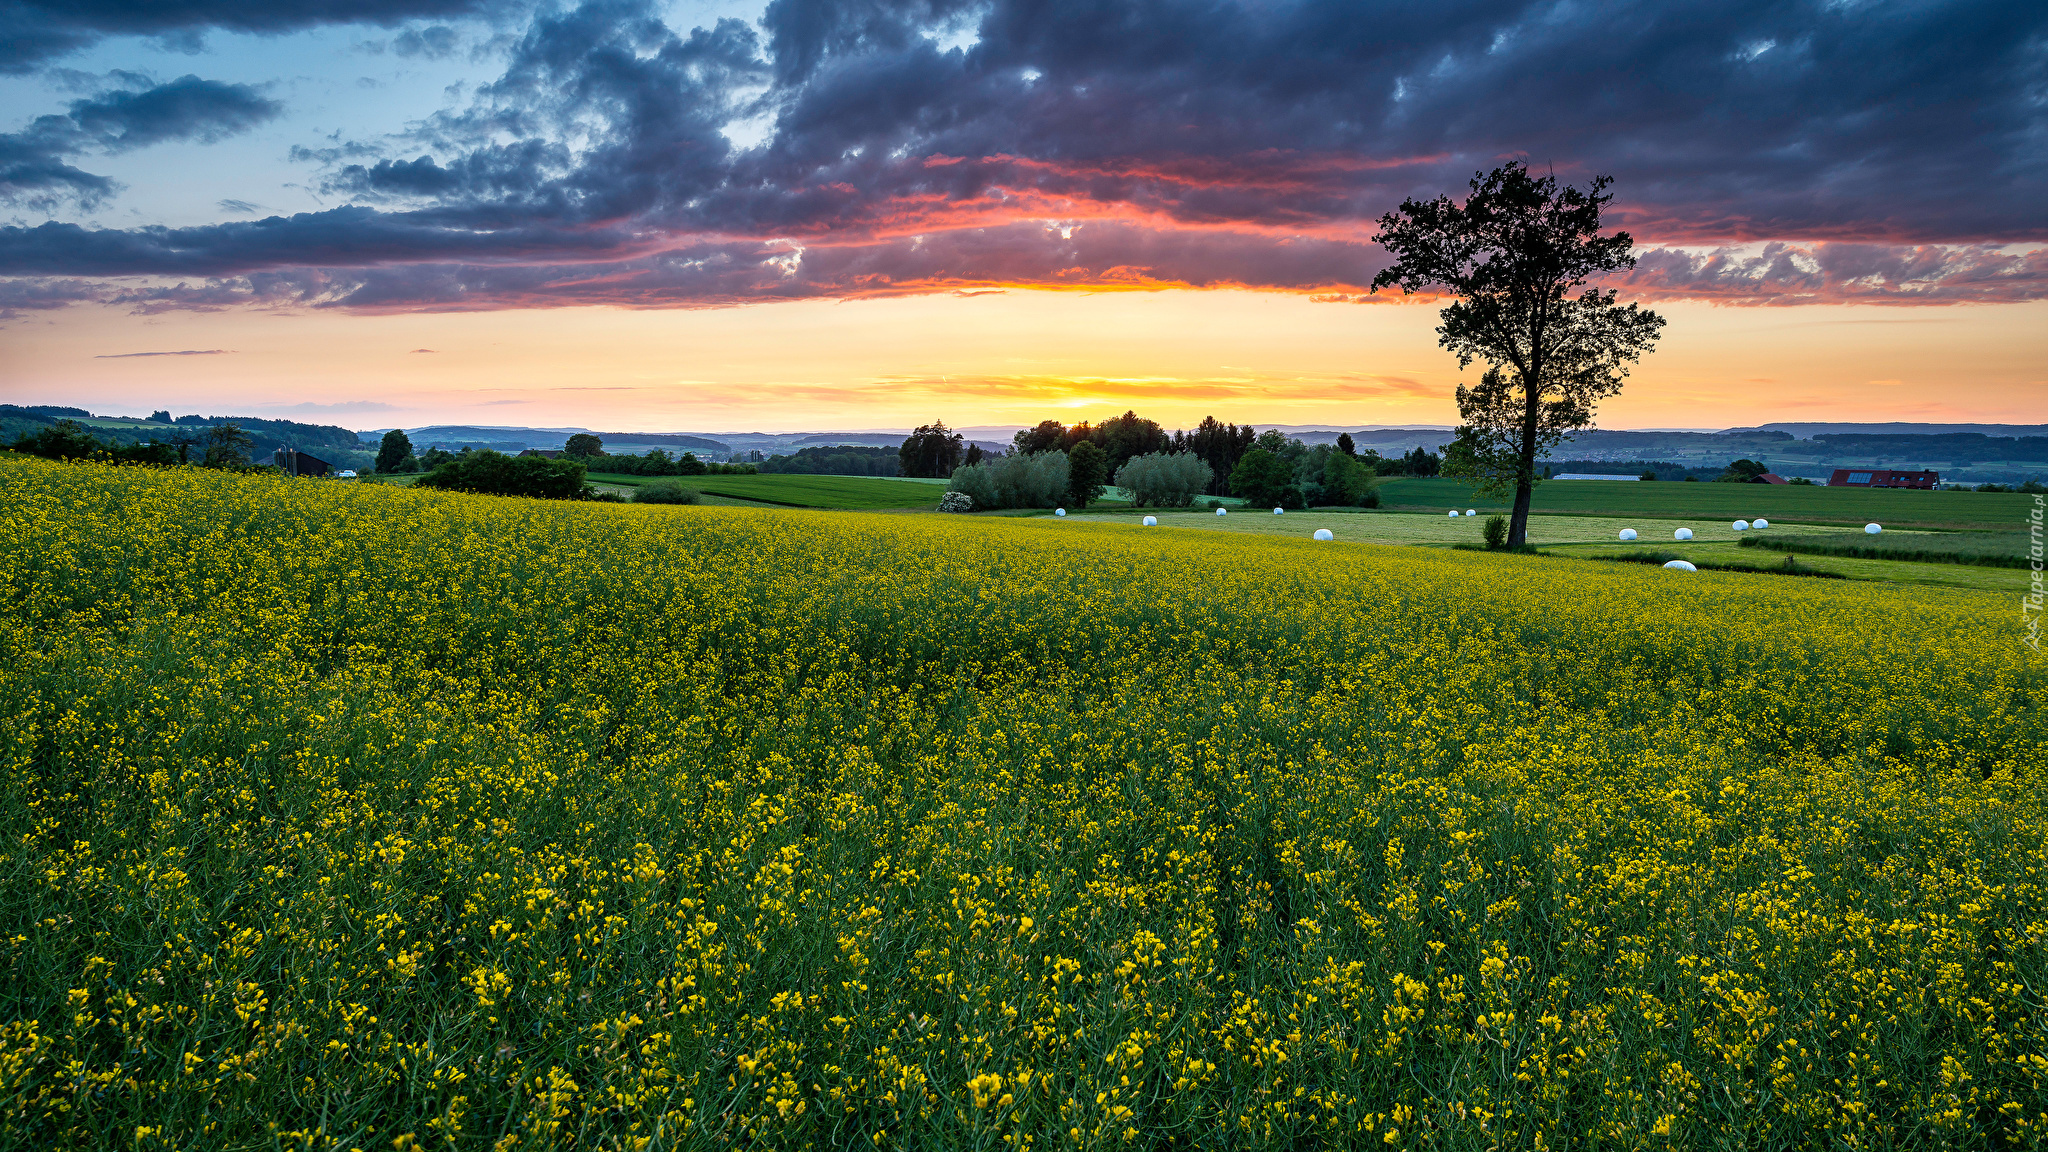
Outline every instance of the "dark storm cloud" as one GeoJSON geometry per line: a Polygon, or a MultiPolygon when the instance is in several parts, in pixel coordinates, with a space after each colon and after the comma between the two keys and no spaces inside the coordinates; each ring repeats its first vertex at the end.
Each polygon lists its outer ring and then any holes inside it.
{"type": "Polygon", "coordinates": [[[79,275],[213,275],[292,263],[347,265],[450,257],[505,258],[614,250],[629,246],[632,237],[614,230],[571,230],[537,225],[490,232],[442,227],[362,207],[344,207],[320,212],[185,228],[93,229],[60,222],[0,228],[0,275],[43,274],[59,266],[79,275]]]}
{"type": "Polygon", "coordinates": [[[1516,0],[1435,3],[1010,0],[773,0],[758,31],[734,20],[681,35],[634,0],[599,0],[537,16],[500,77],[461,110],[432,116],[384,155],[302,153],[326,165],[325,190],[357,202],[336,212],[202,229],[113,232],[49,225],[0,231],[0,271],[51,276],[187,275],[213,278],[204,288],[155,288],[137,307],[209,306],[238,292],[357,307],[482,307],[584,302],[666,306],[1003,285],[1233,285],[1354,295],[1383,257],[1369,242],[1375,218],[1407,196],[1459,192],[1472,172],[1518,156],[1577,181],[1599,172],[1617,177],[1615,214],[1650,254],[1628,283],[1639,294],[1787,303],[1840,298],[1918,303],[2048,296],[2038,257],[2000,249],[2048,239],[2048,8],[2038,4],[1652,3],[1577,6],[1516,0]],[[737,148],[727,134],[750,120],[769,126],[760,147],[737,148]],[[298,287],[259,289],[258,275],[283,276],[298,287]]]}
{"type": "Polygon", "coordinates": [[[283,107],[248,85],[223,83],[191,75],[142,91],[120,90],[71,103],[69,118],[79,131],[112,153],[172,140],[190,140],[209,143],[247,130],[278,115],[283,107]]]}
{"type": "Polygon", "coordinates": [[[0,135],[0,201],[49,212],[67,200],[89,210],[98,206],[117,189],[113,181],[69,165],[62,158],[88,151],[120,152],[168,141],[213,142],[249,129],[279,114],[281,106],[247,85],[220,83],[190,75],[142,90],[116,90],[71,102],[68,114],[41,116],[22,132],[0,135]]]}
{"type": "Polygon", "coordinates": [[[489,7],[483,0],[0,0],[0,72],[26,72],[50,59],[87,46],[109,35],[149,35],[189,40],[213,29],[259,33],[281,33],[329,23],[365,23],[390,26],[414,19],[470,15],[489,7]]]}

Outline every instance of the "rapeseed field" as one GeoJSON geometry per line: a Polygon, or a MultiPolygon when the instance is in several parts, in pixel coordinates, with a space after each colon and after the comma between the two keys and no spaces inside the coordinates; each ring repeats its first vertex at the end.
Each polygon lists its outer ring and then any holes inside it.
{"type": "Polygon", "coordinates": [[[2047,675],[2008,596],[1051,521],[558,504],[304,481],[10,460],[0,464],[0,821],[0,1146],[75,1149],[1294,1148],[2034,1147],[2048,1130],[2047,675]]]}

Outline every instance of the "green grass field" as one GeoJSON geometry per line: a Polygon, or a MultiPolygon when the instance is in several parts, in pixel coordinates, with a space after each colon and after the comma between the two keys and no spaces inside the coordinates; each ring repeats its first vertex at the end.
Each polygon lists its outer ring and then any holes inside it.
{"type": "MultiPolygon", "coordinates": [[[[1530,542],[1557,557],[1592,559],[1655,550],[1703,562],[1746,568],[1773,568],[1783,557],[1769,549],[1781,530],[1805,540],[1837,539],[1851,546],[1868,539],[1858,528],[1820,524],[1779,525],[1746,533],[1735,532],[1730,521],[1650,519],[1631,524],[1626,517],[1534,515],[1530,522],[1530,542]],[[1624,543],[1617,538],[1619,527],[1636,527],[1640,539],[1624,543]],[[1683,542],[1672,539],[1674,530],[1691,527],[1695,539],[1683,542]]],[[[1067,522],[1122,525],[1137,531],[1164,532],[1194,531],[1240,533],[1308,540],[1317,529],[1329,528],[1339,543],[1446,547],[1482,544],[1484,517],[1457,517],[1395,512],[1294,512],[1283,515],[1235,511],[1224,517],[1202,510],[1186,512],[1147,512],[1160,520],[1158,527],[1144,530],[1132,514],[1071,514],[1067,522]]],[[[2025,591],[2030,574],[2019,569],[1827,555],[1800,555],[1801,566],[1854,579],[1997,591],[2025,591]]],[[[1882,536],[1904,550],[1936,546],[1958,534],[1899,529],[1882,536]]]]}
{"type": "Polygon", "coordinates": [[[1910,534],[1887,532],[1877,536],[1832,534],[1807,536],[1789,534],[1776,539],[1745,542],[1752,547],[1769,547],[1783,552],[2016,568],[2029,567],[2032,557],[2030,535],[2013,532],[1910,534]]]}
{"type": "MultiPolygon", "coordinates": [[[[944,488],[920,482],[868,477],[778,474],[754,475],[711,475],[676,478],[703,493],[744,501],[803,508],[849,510],[885,510],[935,508],[944,488]]],[[[586,478],[593,483],[633,487],[657,478],[593,472],[586,478]]]]}
{"type": "MultiPolygon", "coordinates": [[[[1307,511],[1275,516],[1269,512],[1234,510],[1222,518],[1205,509],[1165,511],[1147,509],[1144,514],[1158,517],[1159,528],[1253,533],[1263,535],[1310,537],[1315,530],[1329,528],[1339,541],[1388,544],[1446,545],[1483,543],[1484,516],[1472,517],[1377,511],[1307,511]]],[[[1530,543],[1540,546],[1615,542],[1619,529],[1631,525],[1609,517],[1538,515],[1530,517],[1530,543]]],[[[1740,540],[1728,520],[1665,520],[1635,524],[1644,546],[1673,544],[1672,532],[1680,528],[1692,528],[1696,543],[1740,540]]],[[[1130,513],[1099,514],[1073,513],[1065,519],[1081,522],[1097,521],[1136,526],[1139,520],[1130,513]]],[[[1857,529],[1808,523],[1799,527],[1802,533],[1859,534],[1857,529]]],[[[1775,525],[1762,535],[1778,531],[1775,525]]]]}
{"type": "MultiPolygon", "coordinates": [[[[2035,497],[2019,493],[1932,492],[1793,486],[1655,482],[1549,481],[1535,487],[1532,512],[1687,519],[1752,519],[1758,516],[1817,524],[1859,525],[1873,520],[1889,527],[1993,531],[2022,531],[2035,497]]],[[[1386,507],[1442,511],[1452,508],[1505,511],[1512,502],[1481,498],[1464,482],[1442,479],[1402,479],[1383,482],[1377,489],[1386,507]]]]}
{"type": "MultiPolygon", "coordinates": [[[[2032,573],[2019,569],[1947,563],[1876,559],[1799,553],[1796,562],[1802,567],[1844,576],[1850,579],[2017,593],[2027,591],[2032,573]]],[[[1680,545],[1661,539],[1633,545],[1610,542],[1595,544],[1568,544],[1545,549],[1549,555],[1585,559],[1594,559],[1652,548],[1688,559],[1745,567],[1770,568],[1790,554],[1723,540],[1680,545]]],[[[1939,539],[1938,535],[1929,534],[1921,539],[1939,539]]]]}

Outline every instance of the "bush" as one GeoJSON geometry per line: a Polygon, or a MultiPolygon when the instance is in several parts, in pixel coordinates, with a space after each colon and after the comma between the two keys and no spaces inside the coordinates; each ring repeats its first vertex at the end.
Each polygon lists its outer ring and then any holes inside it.
{"type": "Polygon", "coordinates": [[[1184,453],[1155,453],[1131,458],[1116,474],[1116,484],[1131,493],[1133,504],[1138,506],[1189,507],[1197,495],[1206,492],[1214,479],[1214,472],[1206,462],[1193,454],[1184,453]]]}
{"type": "Polygon", "coordinates": [[[1050,451],[1027,455],[1008,455],[975,465],[964,465],[954,469],[948,491],[968,495],[975,509],[1026,508],[1049,508],[1059,506],[1068,494],[1069,465],[1066,453],[1050,451]]]}
{"type": "Polygon", "coordinates": [[[415,483],[418,487],[485,494],[560,499],[579,499],[595,495],[584,483],[585,465],[576,460],[535,456],[510,457],[489,449],[455,456],[415,483]]]}
{"type": "Polygon", "coordinates": [[[1376,488],[1368,488],[1358,501],[1360,507],[1368,509],[1378,509],[1381,505],[1382,499],[1376,488]]]}
{"type": "Polygon", "coordinates": [[[1509,529],[1509,522],[1507,516],[1496,514],[1488,517],[1483,526],[1483,535],[1488,550],[1500,550],[1506,547],[1509,529]]]}
{"type": "Polygon", "coordinates": [[[973,511],[975,506],[974,500],[964,492],[956,491],[948,491],[942,497],[938,506],[938,511],[946,513],[968,513],[973,511]]]}
{"type": "Polygon", "coordinates": [[[702,494],[696,489],[685,486],[677,479],[665,478],[652,481],[642,485],[635,490],[632,499],[634,503],[663,504],[697,504],[702,494]]]}

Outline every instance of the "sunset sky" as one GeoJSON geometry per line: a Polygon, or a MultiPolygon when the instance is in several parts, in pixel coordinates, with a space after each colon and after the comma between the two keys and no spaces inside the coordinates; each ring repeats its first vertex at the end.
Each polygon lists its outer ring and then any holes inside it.
{"type": "Polygon", "coordinates": [[[1201,419],[1330,425],[1455,423],[1456,362],[1435,346],[1433,304],[1364,294],[1385,259],[1372,222],[1406,197],[1462,192],[1473,173],[1514,157],[1573,181],[1615,176],[1613,223],[1634,235],[1641,264],[1612,285],[1669,317],[1663,343],[1599,417],[1605,427],[1718,427],[1784,420],[2042,421],[2048,382],[2048,7],[2037,3],[1309,3],[776,0],[767,6],[626,0],[542,6],[463,0],[0,0],[0,398],[137,415],[152,410],[282,416],[362,427],[452,422],[722,431],[1010,424],[1138,410],[1175,426],[1201,419]]]}

